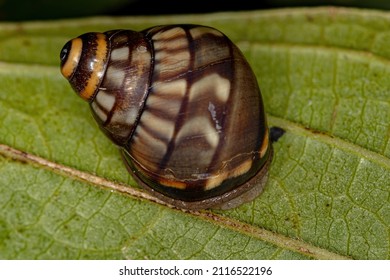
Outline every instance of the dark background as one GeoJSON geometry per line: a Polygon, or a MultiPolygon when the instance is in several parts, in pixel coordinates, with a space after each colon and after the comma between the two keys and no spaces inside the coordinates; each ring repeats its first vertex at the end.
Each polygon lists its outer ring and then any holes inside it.
{"type": "Polygon", "coordinates": [[[198,0],[174,0],[170,1],[134,0],[57,0],[0,0],[0,21],[44,20],[48,19],[69,18],[104,15],[103,16],[147,15],[180,14],[190,14],[214,12],[227,11],[235,11],[278,8],[282,7],[313,6],[340,6],[390,10],[390,0],[302,0],[238,0],[234,1],[198,0]]]}

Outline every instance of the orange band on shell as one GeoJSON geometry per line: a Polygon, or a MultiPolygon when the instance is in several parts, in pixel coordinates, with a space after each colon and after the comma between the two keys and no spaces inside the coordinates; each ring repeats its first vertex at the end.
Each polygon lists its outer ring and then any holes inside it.
{"type": "Polygon", "coordinates": [[[91,63],[89,67],[91,68],[91,75],[88,80],[85,87],[79,94],[82,98],[88,101],[93,97],[97,89],[100,84],[105,71],[105,67],[108,50],[108,45],[106,35],[102,33],[97,33],[96,43],[97,43],[95,59],[91,63]]]}
{"type": "Polygon", "coordinates": [[[264,137],[263,142],[260,148],[260,158],[263,158],[266,153],[268,149],[269,143],[269,132],[268,128],[266,128],[264,137]]]}
{"type": "Polygon", "coordinates": [[[71,45],[70,52],[68,55],[68,58],[64,64],[61,68],[61,72],[63,76],[69,80],[73,74],[78,65],[81,56],[82,50],[82,41],[80,38],[76,38],[71,41],[71,45]]]}

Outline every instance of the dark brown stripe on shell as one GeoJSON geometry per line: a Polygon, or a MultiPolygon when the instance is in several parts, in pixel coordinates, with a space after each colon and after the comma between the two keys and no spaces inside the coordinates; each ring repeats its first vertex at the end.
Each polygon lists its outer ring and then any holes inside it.
{"type": "MultiPolygon", "coordinates": [[[[89,63],[79,63],[77,67],[74,72],[78,74],[76,76],[75,73],[69,81],[74,90],[79,93],[83,91],[87,85],[88,82],[91,77],[93,71],[88,67],[89,63]]],[[[96,33],[86,33],[79,37],[82,39],[82,51],[80,61],[91,61],[96,57],[97,47],[98,46],[96,33]]],[[[94,99],[92,97],[90,100],[94,99]]]]}
{"type": "MultiPolygon", "coordinates": [[[[132,55],[131,50],[127,44],[130,39],[126,32],[121,32],[124,34],[118,34],[119,32],[115,34],[117,36],[111,36],[112,43],[112,47],[110,49],[110,55],[114,48],[118,48],[127,47],[129,50],[129,52],[127,60],[121,61],[113,61],[115,62],[109,61],[108,64],[107,69],[114,66],[119,69],[118,64],[125,63],[123,64],[131,65],[132,61],[132,55]]],[[[124,100],[121,98],[121,94],[115,94],[115,101],[113,106],[109,113],[107,114],[107,118],[103,126],[105,126],[111,123],[114,113],[117,112],[118,108],[122,106],[124,100]]],[[[103,81],[103,86],[109,88],[113,88],[110,84],[111,81],[106,77],[103,81]]],[[[121,87],[116,90],[124,92],[124,87],[126,76],[130,74],[125,72],[125,78],[123,79],[121,87]]],[[[122,124],[125,125],[127,124],[122,124]]]]}
{"type": "MultiPolygon", "coordinates": [[[[126,59],[114,60],[109,60],[107,64],[106,71],[101,87],[108,94],[115,96],[114,104],[109,112],[107,112],[107,118],[103,123],[100,121],[101,128],[108,137],[117,144],[123,146],[127,146],[131,138],[139,121],[141,113],[145,104],[145,100],[147,95],[150,82],[151,72],[153,65],[153,59],[145,62],[142,69],[138,69],[139,65],[134,62],[133,53],[140,45],[146,46],[146,52],[152,52],[152,47],[148,41],[144,37],[141,33],[129,30],[118,30],[107,32],[111,41],[110,55],[115,49],[128,48],[128,55],[126,59]],[[122,112],[125,115],[132,108],[136,108],[137,114],[133,124],[125,122],[118,122],[113,120],[114,116],[122,112]],[[123,79],[119,85],[110,79],[106,72],[110,69],[115,70],[122,71],[123,75],[123,79]],[[132,83],[132,92],[128,91],[127,87],[130,82],[132,83]],[[133,78],[134,73],[130,68],[134,67],[134,71],[141,71],[133,78]],[[122,131],[130,131],[125,135],[122,131]],[[147,80],[145,82],[145,72],[147,76],[147,80]]],[[[98,121],[100,120],[95,116],[98,121]]]]}
{"type": "MultiPolygon", "coordinates": [[[[234,60],[229,60],[230,64],[229,71],[225,71],[225,76],[230,82],[230,87],[229,96],[227,101],[224,107],[225,111],[218,114],[224,116],[223,118],[219,118],[220,122],[221,130],[223,132],[226,125],[226,120],[230,113],[230,106],[234,106],[236,105],[231,103],[234,96],[233,90],[235,89],[235,81],[234,77],[235,71],[235,65],[234,60]]],[[[215,170],[215,167],[220,166],[219,158],[222,148],[223,150],[224,139],[223,135],[220,140],[216,149],[213,157],[209,165],[209,172],[214,174],[219,170],[215,170]]],[[[223,37],[227,42],[224,47],[229,47],[229,55],[232,59],[234,57],[232,47],[233,46],[225,36],[223,37]]],[[[224,65],[228,61],[224,61],[224,65]]],[[[222,71],[218,71],[219,75],[222,71]]]]}
{"type": "MultiPolygon", "coordinates": [[[[161,159],[160,170],[165,170],[175,148],[175,143],[177,134],[183,125],[185,118],[179,117],[185,114],[188,104],[189,98],[189,93],[192,83],[192,75],[189,75],[186,80],[186,90],[179,111],[178,116],[175,121],[174,130],[173,135],[167,147],[167,151],[162,160],[161,159]]],[[[190,60],[189,69],[193,69],[195,53],[196,49],[194,47],[193,40],[188,28],[183,28],[184,32],[185,31],[188,42],[188,50],[190,54],[190,60]]]]}

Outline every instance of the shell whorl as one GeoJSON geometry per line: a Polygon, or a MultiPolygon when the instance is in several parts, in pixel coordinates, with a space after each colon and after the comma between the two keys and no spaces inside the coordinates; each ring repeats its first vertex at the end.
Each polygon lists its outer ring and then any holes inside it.
{"type": "Polygon", "coordinates": [[[268,139],[264,113],[260,108],[263,107],[259,89],[254,75],[240,51],[233,45],[227,37],[215,29],[199,26],[182,26],[157,27],[143,31],[153,44],[154,54],[154,67],[149,95],[133,137],[126,149],[126,157],[131,168],[145,183],[153,185],[162,192],[172,194],[172,188],[177,198],[184,196],[188,199],[213,196],[217,193],[224,192],[238,183],[244,182],[249,174],[255,175],[267,159],[268,139]]]}
{"type": "Polygon", "coordinates": [[[68,42],[63,49],[61,53],[61,71],[65,78],[67,78],[75,91],[84,99],[88,101],[92,100],[96,94],[104,76],[106,69],[106,62],[109,56],[109,50],[110,48],[109,41],[104,33],[87,33],[68,42]]]}

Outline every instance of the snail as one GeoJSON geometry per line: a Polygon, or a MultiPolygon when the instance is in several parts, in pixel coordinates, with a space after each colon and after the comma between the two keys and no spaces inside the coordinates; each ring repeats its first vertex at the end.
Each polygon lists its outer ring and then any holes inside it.
{"type": "Polygon", "coordinates": [[[208,208],[229,209],[252,200],[261,193],[266,182],[273,153],[260,90],[255,75],[240,50],[222,33],[214,28],[198,25],[185,24],[157,26],[138,32],[130,30],[113,30],[102,33],[86,33],[66,43],[60,54],[62,73],[79,96],[89,103],[93,115],[102,131],[119,147],[126,166],[139,185],[159,199],[173,206],[184,209],[204,209],[208,208]]]}

